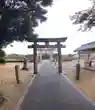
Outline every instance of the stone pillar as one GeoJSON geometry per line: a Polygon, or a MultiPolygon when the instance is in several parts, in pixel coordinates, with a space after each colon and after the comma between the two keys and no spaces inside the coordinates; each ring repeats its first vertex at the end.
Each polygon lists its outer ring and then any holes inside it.
{"type": "Polygon", "coordinates": [[[49,42],[45,42],[46,48],[48,48],[49,44],[49,42]]]}
{"type": "Polygon", "coordinates": [[[27,63],[28,63],[26,58],[24,58],[23,66],[22,70],[28,70],[27,63]]]}
{"type": "Polygon", "coordinates": [[[33,57],[34,69],[34,74],[37,74],[37,43],[38,42],[34,41],[34,45],[33,52],[33,57]]]}
{"type": "Polygon", "coordinates": [[[79,80],[80,78],[80,64],[78,64],[80,63],[76,64],[76,80],[79,80]]]}
{"type": "Polygon", "coordinates": [[[40,63],[42,60],[42,55],[40,51],[40,63]]]}
{"type": "Polygon", "coordinates": [[[52,54],[53,54],[51,50],[50,54],[50,58],[51,62],[53,59],[52,54]]]}
{"type": "Polygon", "coordinates": [[[61,51],[60,42],[57,42],[58,55],[58,69],[59,73],[62,73],[62,68],[61,55],[61,51]]]}
{"type": "Polygon", "coordinates": [[[52,62],[52,54],[50,54],[50,59],[52,62]]]}
{"type": "Polygon", "coordinates": [[[16,81],[18,85],[20,82],[19,78],[20,70],[20,69],[19,65],[16,65],[15,67],[15,71],[16,81]]]}

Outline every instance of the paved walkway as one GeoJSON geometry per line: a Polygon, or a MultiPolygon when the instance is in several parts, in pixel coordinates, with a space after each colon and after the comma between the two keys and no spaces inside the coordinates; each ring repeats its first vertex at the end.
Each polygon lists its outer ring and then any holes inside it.
{"type": "Polygon", "coordinates": [[[39,73],[33,83],[29,89],[29,91],[24,100],[21,106],[21,109],[19,110],[95,110],[95,107],[84,97],[69,83],[69,81],[65,80],[67,79],[57,73],[55,69],[52,67],[50,62],[48,61],[44,61],[40,69],[39,73]]]}

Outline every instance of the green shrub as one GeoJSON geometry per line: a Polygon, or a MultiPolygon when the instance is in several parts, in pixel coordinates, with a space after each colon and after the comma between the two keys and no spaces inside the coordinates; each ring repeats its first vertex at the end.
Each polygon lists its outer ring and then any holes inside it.
{"type": "Polygon", "coordinates": [[[0,58],[0,64],[5,64],[6,62],[6,60],[2,58],[0,58]]]}
{"type": "Polygon", "coordinates": [[[4,51],[0,49],[0,58],[7,56],[6,55],[4,51]]]}
{"type": "Polygon", "coordinates": [[[5,64],[6,63],[6,59],[5,61],[6,57],[5,59],[6,55],[4,51],[0,49],[0,64],[5,64]]]}

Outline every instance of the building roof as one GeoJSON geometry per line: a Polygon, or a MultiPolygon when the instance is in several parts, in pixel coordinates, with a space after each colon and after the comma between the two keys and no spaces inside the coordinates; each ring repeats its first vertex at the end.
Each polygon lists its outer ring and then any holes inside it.
{"type": "Polygon", "coordinates": [[[74,52],[81,51],[83,51],[95,49],[95,41],[93,42],[87,43],[83,45],[82,45],[78,48],[74,50],[74,52]]]}

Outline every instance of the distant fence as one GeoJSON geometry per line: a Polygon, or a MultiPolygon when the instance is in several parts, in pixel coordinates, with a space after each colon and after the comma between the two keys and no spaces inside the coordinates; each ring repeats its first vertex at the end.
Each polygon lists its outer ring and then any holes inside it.
{"type": "Polygon", "coordinates": [[[11,60],[7,60],[9,61],[6,61],[6,63],[10,63],[17,62],[25,62],[21,60],[22,61],[18,60],[20,61],[11,60]]]}
{"type": "MultiPolygon", "coordinates": [[[[6,63],[10,63],[17,62],[24,62],[24,59],[6,59],[6,63]]],[[[28,60],[28,62],[33,62],[33,60],[28,60]]]]}
{"type": "Polygon", "coordinates": [[[77,58],[63,58],[62,61],[68,61],[77,60],[77,58]]]}

